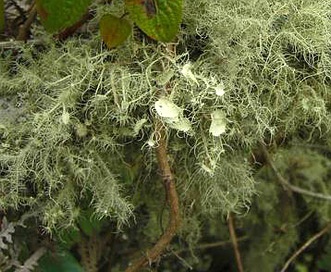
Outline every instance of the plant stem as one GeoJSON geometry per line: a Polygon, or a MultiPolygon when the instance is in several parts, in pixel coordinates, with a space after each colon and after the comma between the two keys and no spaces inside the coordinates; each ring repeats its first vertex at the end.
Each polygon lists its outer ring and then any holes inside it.
{"type": "Polygon", "coordinates": [[[275,174],[277,178],[277,181],[281,184],[284,189],[288,191],[289,190],[296,193],[309,196],[320,199],[331,201],[331,195],[328,195],[320,193],[310,191],[294,185],[290,184],[280,173],[273,162],[269,153],[267,149],[263,143],[261,143],[262,151],[267,163],[268,163],[271,168],[275,174]]]}
{"type": "Polygon", "coordinates": [[[170,216],[169,220],[168,225],[164,233],[159,239],[155,245],[149,250],[147,250],[146,254],[136,261],[124,271],[128,272],[132,272],[139,271],[143,267],[157,260],[162,253],[170,243],[172,239],[175,235],[180,225],[180,221],[179,202],[175,184],[175,180],[168,161],[166,140],[165,129],[162,124],[158,119],[155,126],[156,130],[161,136],[159,142],[159,144],[156,150],[157,159],[165,187],[169,203],[170,209],[170,216]]]}
{"type": "Polygon", "coordinates": [[[289,266],[300,254],[316,240],[326,233],[331,229],[331,222],[329,222],[322,230],[317,233],[307,241],[291,256],[286,262],[281,271],[281,272],[285,272],[289,266]]]}
{"type": "MultiPolygon", "coordinates": [[[[147,250],[145,256],[143,256],[126,269],[125,272],[132,272],[139,271],[145,266],[157,260],[164,251],[171,241],[176,234],[179,227],[181,219],[180,215],[178,194],[176,190],[175,179],[170,166],[168,158],[167,143],[167,137],[166,130],[161,121],[155,118],[155,130],[156,134],[160,136],[158,144],[156,148],[156,155],[158,164],[161,174],[166,192],[168,202],[170,210],[170,215],[168,224],[166,229],[163,235],[159,239],[156,243],[151,249],[147,250]]],[[[167,48],[169,54],[173,56],[175,53],[175,49],[173,45],[168,45],[167,48]]],[[[168,93],[171,93],[171,84],[169,83],[166,87],[168,93]]]]}
{"type": "Polygon", "coordinates": [[[231,239],[235,255],[237,266],[239,272],[243,272],[244,271],[240,253],[239,248],[238,242],[235,230],[233,214],[231,212],[229,215],[228,221],[228,225],[231,239]]]}

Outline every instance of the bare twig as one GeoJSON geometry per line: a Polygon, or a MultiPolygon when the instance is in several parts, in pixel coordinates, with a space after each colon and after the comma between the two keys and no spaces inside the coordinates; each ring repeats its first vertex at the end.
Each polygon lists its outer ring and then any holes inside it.
{"type": "Polygon", "coordinates": [[[331,196],[329,195],[322,194],[320,193],[316,193],[299,187],[289,184],[289,188],[294,192],[301,194],[302,194],[313,197],[325,200],[331,201],[331,196]]]}
{"type": "Polygon", "coordinates": [[[289,266],[300,254],[316,240],[326,233],[331,229],[331,222],[330,222],[320,231],[317,233],[302,245],[291,257],[287,260],[285,264],[281,270],[281,272],[285,272],[289,266]]]}
{"type": "MultiPolygon", "coordinates": [[[[199,244],[193,248],[195,249],[193,250],[201,250],[218,247],[223,247],[228,246],[232,244],[232,241],[230,240],[226,240],[228,241],[220,241],[211,243],[207,243],[199,244]]],[[[188,248],[182,248],[180,249],[175,251],[176,254],[179,254],[183,252],[189,251],[192,249],[188,248]]],[[[247,236],[243,236],[238,238],[237,237],[237,242],[242,242],[248,239],[248,237],[247,236]]]]}
{"type": "Polygon", "coordinates": [[[157,260],[162,253],[170,243],[173,237],[175,236],[180,223],[179,201],[175,185],[175,180],[168,161],[166,142],[165,130],[161,122],[157,120],[156,125],[156,131],[158,131],[161,136],[158,147],[157,146],[156,151],[157,159],[160,170],[162,174],[163,180],[168,198],[170,209],[170,216],[169,220],[168,225],[164,233],[157,242],[151,249],[147,251],[145,255],[139,259],[126,269],[126,272],[132,272],[139,271],[143,267],[157,260]]]}
{"type": "Polygon", "coordinates": [[[243,272],[244,271],[242,262],[237,238],[235,230],[234,221],[234,219],[232,213],[229,214],[228,222],[228,226],[232,243],[235,255],[237,266],[239,272],[243,272]]]}
{"type": "Polygon", "coordinates": [[[183,258],[176,252],[175,251],[171,251],[172,254],[186,267],[190,270],[193,270],[193,267],[183,258]]]}
{"type": "Polygon", "coordinates": [[[273,162],[269,153],[264,144],[262,143],[261,145],[264,156],[267,162],[275,174],[279,183],[283,186],[284,189],[301,194],[310,196],[312,197],[321,199],[331,201],[331,196],[325,194],[313,192],[294,185],[290,184],[280,173],[273,162]]]}
{"type": "Polygon", "coordinates": [[[317,149],[321,151],[330,152],[331,152],[331,148],[327,147],[329,146],[314,144],[310,144],[304,143],[306,144],[298,143],[294,143],[290,144],[293,146],[306,147],[312,149],[317,149]]]}
{"type": "MultiPolygon", "coordinates": [[[[180,217],[179,205],[179,201],[176,189],[175,180],[174,176],[171,169],[168,159],[167,144],[167,139],[166,132],[165,128],[160,120],[156,119],[155,122],[155,129],[156,133],[160,136],[158,144],[156,148],[156,155],[158,164],[161,174],[166,192],[170,213],[168,224],[166,230],[153,247],[149,250],[147,250],[145,256],[143,256],[126,269],[126,272],[132,272],[139,271],[145,266],[156,261],[165,250],[170,243],[174,236],[175,236],[180,225],[181,218],[180,217]]],[[[175,54],[175,49],[171,44],[167,48],[170,54],[173,55],[175,54]]],[[[167,86],[167,90],[170,94],[171,90],[171,86],[169,83],[167,86]]]]}
{"type": "Polygon", "coordinates": [[[16,39],[20,41],[24,41],[27,40],[29,30],[36,16],[37,12],[35,1],[34,1],[31,6],[27,20],[24,23],[24,24],[19,27],[19,31],[16,39]]]}
{"type": "MultiPolygon", "coordinates": [[[[232,243],[232,241],[230,240],[228,241],[222,241],[211,243],[207,243],[201,244],[196,247],[196,249],[200,249],[200,250],[212,248],[217,247],[221,247],[226,246],[232,243]]],[[[246,236],[241,237],[237,238],[237,242],[241,242],[246,240],[249,238],[246,236]]]]}

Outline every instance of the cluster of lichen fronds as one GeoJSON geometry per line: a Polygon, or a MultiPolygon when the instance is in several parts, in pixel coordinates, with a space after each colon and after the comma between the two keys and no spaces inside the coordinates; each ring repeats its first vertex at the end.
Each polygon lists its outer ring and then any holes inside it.
{"type": "Polygon", "coordinates": [[[330,71],[331,11],[329,0],[303,1],[194,0],[186,2],[183,26],[176,48],[177,56],[170,55],[163,44],[150,43],[137,34],[122,47],[109,51],[100,46],[100,41],[94,37],[86,41],[74,38],[59,46],[50,41],[34,47],[25,46],[16,54],[3,53],[0,69],[0,100],[9,106],[0,110],[3,117],[11,109],[10,117],[0,119],[0,206],[6,209],[29,205],[39,209],[45,225],[51,229],[57,226],[67,227],[73,225],[81,209],[92,206],[98,217],[108,216],[121,224],[127,223],[132,215],[135,203],[152,202],[138,198],[146,193],[145,186],[156,186],[157,168],[154,151],[160,137],[153,129],[155,117],[163,122],[168,134],[169,158],[173,165],[184,212],[202,215],[235,212],[246,212],[256,190],[248,156],[257,143],[279,138],[290,139],[302,133],[323,137],[331,127],[330,102],[331,98],[330,71]],[[166,91],[171,86],[171,95],[166,91]]]}

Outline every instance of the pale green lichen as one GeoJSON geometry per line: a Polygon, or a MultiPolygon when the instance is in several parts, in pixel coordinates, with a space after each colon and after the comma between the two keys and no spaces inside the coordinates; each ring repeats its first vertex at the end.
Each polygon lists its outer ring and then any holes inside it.
{"type": "MultiPolygon", "coordinates": [[[[48,39],[41,48],[25,45],[17,58],[9,55],[2,60],[0,79],[0,97],[21,105],[15,122],[0,120],[1,144],[0,150],[1,184],[1,207],[17,207],[21,204],[42,207],[44,223],[50,228],[71,225],[79,213],[81,202],[93,206],[98,217],[109,216],[120,223],[127,223],[133,212],[131,200],[139,195],[144,185],[133,178],[126,180],[123,175],[123,168],[128,169],[128,160],[142,153],[144,158],[143,168],[149,169],[145,179],[155,179],[157,172],[154,150],[160,136],[154,130],[154,119],[159,118],[166,126],[169,139],[169,156],[174,166],[180,194],[184,203],[195,203],[202,214],[210,214],[246,211],[256,190],[249,163],[245,159],[258,142],[278,136],[295,136],[304,128],[310,133],[319,132],[321,137],[331,128],[330,99],[330,6],[327,1],[231,1],[192,0],[185,3],[184,20],[185,27],[180,33],[176,56],[170,55],[163,44],[149,43],[135,35],[123,46],[111,51],[105,50],[94,35],[88,42],[73,38],[62,45],[56,45],[48,39]],[[171,116],[158,108],[160,100],[171,102],[171,116]],[[194,38],[195,48],[190,44],[194,38]]],[[[121,13],[121,7],[116,7],[114,12],[121,13]]],[[[98,14],[106,12],[98,9],[98,14]]]]}

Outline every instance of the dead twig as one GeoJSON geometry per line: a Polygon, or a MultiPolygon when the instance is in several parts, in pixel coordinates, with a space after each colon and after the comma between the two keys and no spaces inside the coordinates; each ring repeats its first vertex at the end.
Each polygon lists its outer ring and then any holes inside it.
{"type": "Polygon", "coordinates": [[[231,212],[229,215],[228,222],[228,226],[230,234],[231,240],[233,247],[235,255],[237,266],[239,272],[243,272],[244,271],[239,248],[238,241],[235,230],[233,214],[231,212]]]}
{"type": "Polygon", "coordinates": [[[300,254],[316,240],[326,233],[331,229],[331,222],[330,222],[320,231],[317,233],[302,245],[291,257],[287,260],[285,264],[281,270],[281,272],[285,272],[289,266],[300,254]]]}
{"type": "Polygon", "coordinates": [[[277,178],[278,182],[282,185],[285,190],[289,190],[293,192],[321,199],[331,201],[331,195],[327,195],[320,193],[313,192],[294,185],[290,184],[280,173],[273,162],[269,153],[267,149],[263,143],[261,145],[264,156],[266,160],[266,161],[273,171],[277,178]]]}

